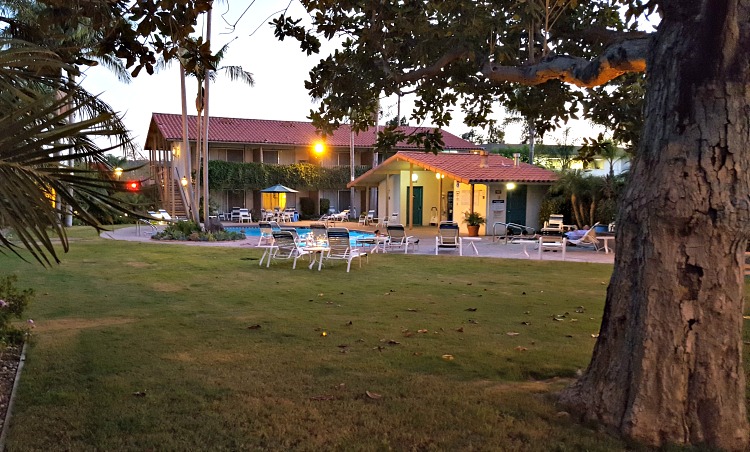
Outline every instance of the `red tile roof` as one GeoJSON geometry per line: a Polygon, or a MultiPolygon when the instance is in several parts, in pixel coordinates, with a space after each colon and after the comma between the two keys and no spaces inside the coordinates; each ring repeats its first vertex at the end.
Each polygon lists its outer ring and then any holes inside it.
{"type": "MultiPolygon", "coordinates": [[[[321,139],[311,122],[268,120],[216,117],[211,116],[209,128],[209,142],[297,145],[309,145],[321,139]]],[[[167,141],[180,141],[182,137],[182,126],[181,115],[174,114],[153,113],[150,129],[156,128],[167,141]]],[[[481,149],[477,145],[442,130],[445,149],[466,150],[481,149]]],[[[350,130],[348,125],[343,125],[331,135],[326,138],[327,145],[335,147],[348,147],[350,143],[350,130]]],[[[363,131],[354,137],[354,147],[373,147],[375,142],[375,131],[363,131]]],[[[189,139],[194,140],[196,135],[196,116],[188,116],[189,139]]],[[[433,130],[429,128],[401,127],[408,134],[418,131],[433,130]]],[[[418,149],[415,145],[399,142],[396,147],[402,149],[418,149]]]]}
{"type": "Polygon", "coordinates": [[[557,174],[553,171],[523,162],[516,166],[513,160],[496,154],[491,154],[486,156],[487,167],[480,166],[484,157],[477,153],[442,153],[436,154],[424,152],[406,151],[399,151],[381,164],[367,172],[348,185],[356,186],[379,178],[374,174],[382,174],[384,178],[389,168],[407,170],[405,162],[430,171],[442,173],[451,178],[464,183],[501,182],[515,182],[548,183],[557,180],[557,174]]]}

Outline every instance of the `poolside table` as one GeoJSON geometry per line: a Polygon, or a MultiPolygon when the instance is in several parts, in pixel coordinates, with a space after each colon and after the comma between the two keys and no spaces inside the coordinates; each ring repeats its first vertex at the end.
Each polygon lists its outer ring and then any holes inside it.
{"type": "Polygon", "coordinates": [[[330,251],[330,247],[323,245],[314,245],[312,246],[306,246],[302,247],[303,250],[310,253],[311,257],[311,261],[308,267],[310,269],[312,269],[317,261],[318,265],[318,271],[321,271],[323,258],[323,253],[330,251]]]}

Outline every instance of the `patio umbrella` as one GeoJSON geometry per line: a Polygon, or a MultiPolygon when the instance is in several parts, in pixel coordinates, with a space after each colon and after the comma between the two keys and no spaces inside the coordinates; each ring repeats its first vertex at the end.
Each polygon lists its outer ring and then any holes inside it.
{"type": "Polygon", "coordinates": [[[287,187],[283,185],[279,184],[263,189],[261,192],[266,193],[298,193],[298,191],[287,187]]]}

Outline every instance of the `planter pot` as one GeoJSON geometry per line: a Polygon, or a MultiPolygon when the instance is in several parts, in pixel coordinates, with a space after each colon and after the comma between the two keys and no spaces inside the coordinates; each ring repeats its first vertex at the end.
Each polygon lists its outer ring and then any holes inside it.
{"type": "Polygon", "coordinates": [[[470,237],[477,237],[478,235],[479,230],[480,226],[478,225],[467,225],[468,235],[470,237]]]}

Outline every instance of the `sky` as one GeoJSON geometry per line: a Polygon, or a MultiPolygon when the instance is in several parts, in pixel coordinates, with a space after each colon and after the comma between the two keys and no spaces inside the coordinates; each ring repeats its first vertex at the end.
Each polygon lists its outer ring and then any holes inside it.
{"type": "MultiPolygon", "coordinates": [[[[278,17],[281,9],[287,5],[287,1],[271,0],[225,0],[214,4],[212,38],[214,51],[228,43],[230,48],[221,65],[236,65],[253,74],[256,84],[252,87],[232,80],[220,73],[210,88],[210,115],[243,118],[306,121],[310,110],[317,107],[303,86],[310,69],[335,48],[333,44],[324,42],[320,54],[308,56],[300,50],[296,40],[278,41],[273,35],[272,27],[266,24],[274,17],[278,17]]],[[[179,69],[177,63],[150,76],[144,71],[129,84],[123,84],[109,71],[101,67],[88,68],[82,79],[82,86],[92,93],[97,94],[116,111],[124,115],[124,123],[130,129],[138,150],[143,148],[152,112],[181,114],[179,69]]],[[[580,138],[598,133],[585,121],[570,122],[572,144],[580,144],[580,138]]],[[[458,136],[470,130],[464,123],[460,108],[455,108],[453,121],[445,130],[458,136]]],[[[397,101],[394,97],[380,100],[383,113],[381,124],[397,115],[397,101]]],[[[198,85],[194,78],[187,78],[187,97],[188,113],[195,115],[195,95],[198,85]]],[[[507,126],[506,143],[521,143],[521,126],[507,126]]],[[[292,0],[288,12],[292,17],[305,18],[307,13],[299,3],[292,0]]],[[[401,114],[408,117],[413,103],[405,97],[401,104],[401,114]]],[[[553,144],[560,140],[559,133],[545,136],[544,143],[553,144]]],[[[412,126],[430,126],[430,123],[418,124],[410,122],[412,126]]],[[[502,113],[495,113],[493,117],[501,121],[502,113]]]]}

